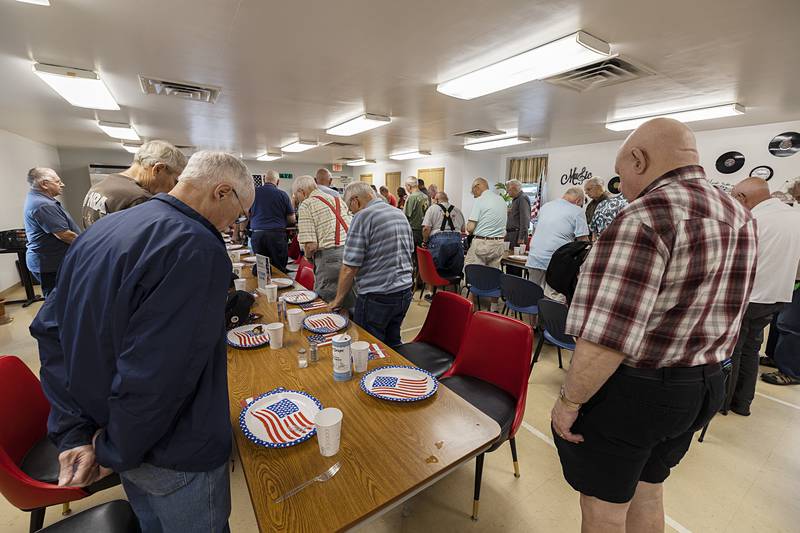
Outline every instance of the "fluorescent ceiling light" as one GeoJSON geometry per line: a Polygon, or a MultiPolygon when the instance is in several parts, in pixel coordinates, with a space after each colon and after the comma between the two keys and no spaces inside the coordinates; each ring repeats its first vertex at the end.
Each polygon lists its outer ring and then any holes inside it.
{"type": "Polygon", "coordinates": [[[96,72],[87,70],[62,67],[58,66],[34,63],[33,68],[34,73],[71,104],[78,107],[107,110],[116,110],[120,109],[110,92],[96,72]]]}
{"type": "Polygon", "coordinates": [[[745,113],[745,108],[737,103],[723,105],[696,109],[648,116],[615,121],[606,123],[606,128],[613,131],[624,131],[633,130],[637,128],[642,124],[654,118],[671,118],[684,123],[739,115],[745,113]]]}
{"type": "Polygon", "coordinates": [[[50,4],[49,0],[17,0],[18,2],[36,5],[45,6],[50,6],[50,4]]]}
{"type": "Polygon", "coordinates": [[[383,126],[388,125],[391,121],[391,117],[366,113],[326,130],[326,134],[340,136],[350,136],[383,126]]]}
{"type": "Polygon", "coordinates": [[[465,150],[475,151],[479,151],[522,144],[529,143],[533,140],[531,137],[523,136],[512,136],[503,138],[487,140],[483,140],[466,144],[464,146],[465,150]]]}
{"type": "Polygon", "coordinates": [[[389,158],[393,160],[407,160],[420,158],[427,157],[431,155],[430,151],[416,151],[401,153],[390,155],[389,158]]]}
{"type": "Polygon", "coordinates": [[[572,34],[459,77],[437,85],[438,92],[461,99],[471,99],[512,87],[535,80],[541,80],[580,67],[606,59],[610,56],[610,48],[609,44],[582,31],[572,34]]]}
{"type": "Polygon", "coordinates": [[[283,157],[283,154],[278,152],[278,153],[269,152],[267,153],[257,157],[256,159],[259,161],[273,161],[279,159],[283,157]]]}
{"type": "Polygon", "coordinates": [[[288,152],[292,153],[303,152],[310,149],[314,148],[318,146],[318,142],[312,141],[299,140],[283,147],[280,149],[284,152],[288,152]]]}
{"type": "Polygon", "coordinates": [[[363,166],[372,164],[376,164],[376,160],[372,159],[359,159],[357,160],[353,160],[346,163],[348,166],[352,166],[354,167],[359,166],[363,166]]]}
{"type": "Polygon", "coordinates": [[[99,128],[112,138],[130,141],[141,141],[140,137],[131,125],[126,123],[119,123],[103,121],[98,121],[97,124],[99,128]]]}
{"type": "Polygon", "coordinates": [[[130,153],[135,154],[141,146],[141,144],[136,143],[122,142],[121,145],[123,149],[130,153]]]}

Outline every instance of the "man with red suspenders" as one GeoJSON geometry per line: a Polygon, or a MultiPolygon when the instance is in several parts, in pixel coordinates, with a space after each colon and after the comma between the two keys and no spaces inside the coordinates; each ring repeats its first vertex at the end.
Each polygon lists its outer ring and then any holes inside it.
{"type": "MultiPolygon", "coordinates": [[[[352,216],[340,197],[334,197],[322,191],[311,176],[301,176],[293,181],[292,192],[294,200],[298,207],[298,242],[303,246],[306,258],[314,264],[315,283],[314,289],[324,301],[331,302],[336,296],[344,246],[352,216]]],[[[353,304],[352,293],[342,305],[348,310],[353,304]]]]}

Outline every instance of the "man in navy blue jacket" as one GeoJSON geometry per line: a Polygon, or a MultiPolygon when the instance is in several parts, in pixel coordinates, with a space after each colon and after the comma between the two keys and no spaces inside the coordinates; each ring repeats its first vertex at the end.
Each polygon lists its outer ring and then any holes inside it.
{"type": "Polygon", "coordinates": [[[48,423],[49,435],[60,451],[60,486],[84,486],[112,470],[120,473],[124,487],[144,531],[226,531],[230,505],[227,463],[231,450],[224,331],[224,311],[231,267],[220,231],[247,214],[254,197],[253,183],[245,165],[233,156],[218,152],[194,153],[174,189],[139,206],[105,217],[93,224],[71,248],[63,261],[57,286],[32,323],[31,332],[39,342],[42,386],[52,407],[48,423]]]}

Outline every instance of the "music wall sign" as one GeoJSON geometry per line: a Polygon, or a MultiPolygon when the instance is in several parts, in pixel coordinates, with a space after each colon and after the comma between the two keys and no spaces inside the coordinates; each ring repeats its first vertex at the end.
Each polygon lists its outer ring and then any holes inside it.
{"type": "Polygon", "coordinates": [[[588,171],[585,166],[579,172],[578,167],[574,167],[567,173],[562,174],[561,179],[561,184],[564,185],[570,184],[573,185],[581,185],[585,181],[592,177],[592,173],[588,171]]]}

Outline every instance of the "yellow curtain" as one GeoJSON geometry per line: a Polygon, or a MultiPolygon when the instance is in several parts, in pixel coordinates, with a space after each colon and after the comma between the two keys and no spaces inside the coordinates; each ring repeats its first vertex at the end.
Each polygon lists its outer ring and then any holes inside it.
{"type": "Polygon", "coordinates": [[[537,183],[539,178],[544,173],[546,176],[547,166],[547,156],[535,156],[537,157],[519,158],[513,158],[509,160],[508,179],[516,179],[523,183],[537,183]]]}

